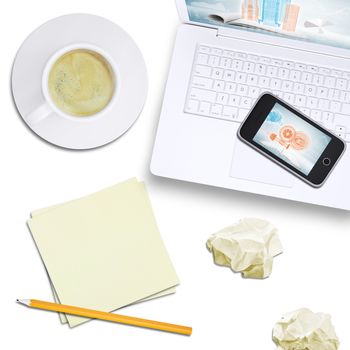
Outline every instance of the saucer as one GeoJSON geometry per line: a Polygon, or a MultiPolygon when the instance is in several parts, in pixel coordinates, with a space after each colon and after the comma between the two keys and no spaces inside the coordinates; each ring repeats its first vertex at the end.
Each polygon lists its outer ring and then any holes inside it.
{"type": "Polygon", "coordinates": [[[82,14],[73,14],[59,17],[45,23],[28,36],[20,48],[16,56],[12,72],[12,90],[15,103],[20,114],[29,127],[39,136],[49,142],[58,146],[71,149],[90,149],[104,145],[118,138],[129,129],[136,120],[144,105],[147,93],[147,75],[145,63],[140,51],[131,37],[122,29],[111,21],[94,15],[82,14]],[[27,116],[45,102],[42,86],[42,79],[43,71],[50,57],[64,47],[75,44],[76,43],[85,43],[99,48],[108,54],[115,64],[116,70],[116,93],[113,102],[100,117],[77,117],[65,118],[53,111],[48,117],[37,123],[29,123],[27,116]]]}

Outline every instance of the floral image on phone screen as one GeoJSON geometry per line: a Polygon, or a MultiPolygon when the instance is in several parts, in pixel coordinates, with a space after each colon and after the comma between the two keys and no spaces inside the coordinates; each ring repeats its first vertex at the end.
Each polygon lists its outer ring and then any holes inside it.
{"type": "Polygon", "coordinates": [[[273,107],[253,139],[258,144],[278,157],[291,165],[306,175],[308,175],[331,140],[331,137],[325,134],[290,111],[277,102],[273,107]]]}

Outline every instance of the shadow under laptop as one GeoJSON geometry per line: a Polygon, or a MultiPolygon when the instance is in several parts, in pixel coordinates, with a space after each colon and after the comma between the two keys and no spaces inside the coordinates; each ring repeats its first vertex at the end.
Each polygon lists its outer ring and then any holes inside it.
{"type": "Polygon", "coordinates": [[[156,186],[159,191],[168,191],[178,193],[183,193],[184,198],[192,195],[200,201],[206,200],[212,202],[217,202],[217,204],[245,207],[247,208],[247,216],[251,215],[250,208],[262,208],[269,211],[275,215],[282,212],[288,212],[290,216],[296,215],[300,220],[304,217],[310,220],[314,220],[318,219],[332,221],[342,224],[350,224],[350,212],[343,210],[289,200],[244,192],[194,183],[171,179],[158,177],[148,173],[146,179],[147,183],[151,186],[156,186]]]}

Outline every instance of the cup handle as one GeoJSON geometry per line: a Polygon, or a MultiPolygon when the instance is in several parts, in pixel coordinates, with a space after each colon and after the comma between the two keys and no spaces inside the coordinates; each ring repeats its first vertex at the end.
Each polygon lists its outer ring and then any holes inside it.
{"type": "Polygon", "coordinates": [[[36,124],[37,123],[48,117],[52,112],[52,108],[46,103],[44,103],[28,114],[26,118],[26,122],[30,125],[36,124]]]}

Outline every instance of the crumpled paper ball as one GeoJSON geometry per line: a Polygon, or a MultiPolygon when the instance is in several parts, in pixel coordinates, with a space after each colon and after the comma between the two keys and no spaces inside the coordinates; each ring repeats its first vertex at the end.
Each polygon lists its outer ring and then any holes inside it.
{"type": "Polygon", "coordinates": [[[267,221],[255,218],[246,218],[241,220],[236,224],[226,228],[212,235],[207,241],[207,249],[212,252],[215,263],[219,265],[231,267],[233,271],[242,273],[243,277],[262,279],[267,277],[271,274],[273,261],[273,257],[283,252],[282,246],[278,236],[277,230],[272,224],[267,221]]]}
{"type": "Polygon", "coordinates": [[[278,350],[337,350],[339,346],[339,341],[337,337],[329,315],[322,313],[314,313],[310,310],[306,308],[303,308],[284,315],[279,322],[277,322],[273,330],[273,340],[278,346],[278,350]]]}

